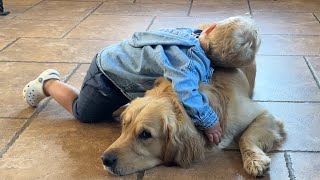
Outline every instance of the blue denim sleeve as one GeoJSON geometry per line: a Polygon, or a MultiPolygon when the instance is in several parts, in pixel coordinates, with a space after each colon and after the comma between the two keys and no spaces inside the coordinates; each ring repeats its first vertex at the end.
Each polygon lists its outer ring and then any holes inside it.
{"type": "Polygon", "coordinates": [[[194,72],[190,70],[178,70],[173,68],[169,65],[165,65],[165,71],[164,76],[172,81],[173,88],[175,89],[179,97],[187,111],[189,116],[191,117],[195,125],[200,129],[206,129],[211,127],[218,122],[218,118],[216,113],[214,111],[209,105],[209,101],[206,95],[198,91],[199,87],[199,75],[194,72]]]}

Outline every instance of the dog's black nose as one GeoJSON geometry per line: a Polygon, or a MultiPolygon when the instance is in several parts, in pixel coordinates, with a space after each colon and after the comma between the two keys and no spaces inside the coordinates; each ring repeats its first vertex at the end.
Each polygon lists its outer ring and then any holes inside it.
{"type": "Polygon", "coordinates": [[[104,154],[101,158],[104,165],[108,167],[112,167],[116,165],[117,160],[117,156],[113,153],[107,153],[109,154],[104,154]]]}

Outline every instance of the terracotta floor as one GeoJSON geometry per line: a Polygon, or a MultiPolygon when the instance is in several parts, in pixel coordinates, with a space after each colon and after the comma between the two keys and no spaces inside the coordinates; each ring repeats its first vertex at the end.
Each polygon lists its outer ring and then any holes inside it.
{"type": "MultiPolygon", "coordinates": [[[[21,92],[24,85],[45,69],[50,68],[58,69],[68,82],[79,88],[92,57],[102,48],[129,36],[136,31],[151,30],[163,27],[194,26],[201,22],[209,22],[221,20],[229,16],[252,13],[260,28],[262,43],[257,59],[258,69],[254,99],[264,105],[276,115],[284,119],[288,137],[284,145],[270,153],[272,160],[270,170],[263,179],[320,179],[320,81],[320,0],[199,0],[129,0],[110,1],[105,0],[4,0],[4,4],[11,14],[5,17],[0,17],[0,136],[0,179],[110,179],[117,178],[103,170],[100,160],[100,155],[119,136],[120,128],[118,124],[81,124],[49,98],[36,109],[29,108],[22,98],[21,92]]],[[[159,167],[121,178],[122,179],[252,179],[243,170],[239,151],[235,149],[222,152],[217,156],[212,157],[187,169],[176,167],[159,167]]]]}

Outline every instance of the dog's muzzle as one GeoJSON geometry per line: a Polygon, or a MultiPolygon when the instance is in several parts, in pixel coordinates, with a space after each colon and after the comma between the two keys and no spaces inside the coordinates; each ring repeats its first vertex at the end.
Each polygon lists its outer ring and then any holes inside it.
{"type": "Polygon", "coordinates": [[[112,153],[106,153],[108,154],[103,154],[103,157],[102,155],[101,159],[104,165],[110,168],[112,168],[116,166],[117,162],[117,158],[116,154],[112,153]]]}

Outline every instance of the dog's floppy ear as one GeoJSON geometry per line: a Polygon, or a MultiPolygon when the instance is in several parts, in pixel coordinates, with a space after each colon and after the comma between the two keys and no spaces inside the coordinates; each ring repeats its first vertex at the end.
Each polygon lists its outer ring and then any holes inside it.
{"type": "Polygon", "coordinates": [[[164,77],[159,77],[159,79],[158,77],[154,83],[154,87],[158,87],[161,83],[166,83],[167,81],[170,82],[164,77]]]}
{"type": "Polygon", "coordinates": [[[178,98],[178,96],[176,92],[174,90],[170,81],[163,77],[161,77],[157,79],[154,84],[154,88],[151,90],[149,91],[155,91],[151,93],[158,95],[156,96],[164,96],[170,98],[170,100],[175,109],[175,113],[177,117],[176,119],[179,121],[181,120],[185,120],[184,117],[185,115],[187,118],[187,114],[183,115],[184,112],[183,107],[178,98]]]}
{"type": "Polygon", "coordinates": [[[166,145],[164,149],[164,162],[173,162],[185,168],[190,166],[193,161],[198,160],[202,158],[204,154],[204,142],[203,138],[201,138],[196,129],[191,127],[192,123],[188,123],[184,120],[177,120],[176,117],[164,116],[164,127],[166,135],[166,145]]]}
{"type": "Polygon", "coordinates": [[[159,79],[158,77],[154,83],[154,87],[150,90],[149,89],[146,93],[146,96],[160,96],[165,93],[174,93],[171,82],[165,78],[164,77],[160,77],[159,79]]]}
{"type": "Polygon", "coordinates": [[[164,162],[174,162],[183,167],[189,167],[192,161],[200,159],[203,155],[204,149],[204,141],[199,134],[196,129],[194,125],[181,104],[176,93],[173,89],[170,81],[164,78],[158,78],[155,83],[155,87],[146,94],[149,95],[155,95],[159,97],[167,98],[171,103],[173,107],[173,114],[163,114],[163,128],[166,135],[166,146],[164,149],[164,162]]]}

